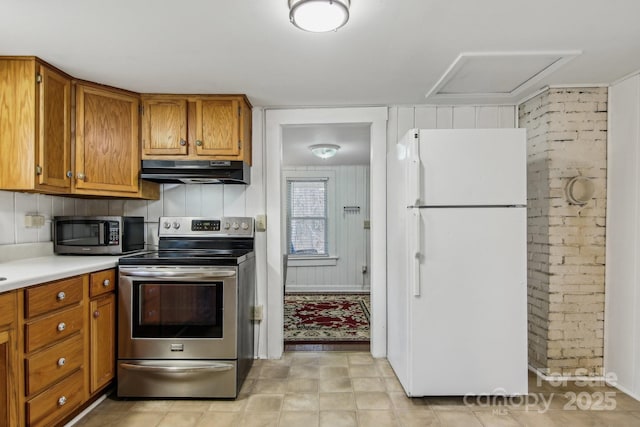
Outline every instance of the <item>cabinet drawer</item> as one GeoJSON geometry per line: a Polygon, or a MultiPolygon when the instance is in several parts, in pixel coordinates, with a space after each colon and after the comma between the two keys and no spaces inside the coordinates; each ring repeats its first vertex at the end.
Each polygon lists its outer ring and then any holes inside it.
{"type": "Polygon", "coordinates": [[[30,352],[46,346],[56,341],[67,337],[81,330],[83,325],[83,306],[77,306],[72,308],[38,320],[29,324],[25,325],[25,352],[30,352]]]}
{"type": "Polygon", "coordinates": [[[55,385],[26,403],[26,424],[32,427],[47,426],[51,426],[58,420],[68,415],[82,403],[84,398],[83,382],[83,371],[80,369],[66,379],[55,385]]]}
{"type": "Polygon", "coordinates": [[[0,294],[0,325],[12,324],[15,320],[17,300],[16,297],[16,292],[12,291],[0,294]]]}
{"type": "Polygon", "coordinates": [[[90,298],[106,293],[111,292],[115,290],[115,269],[110,269],[92,273],[90,275],[90,298]]]}
{"type": "Polygon", "coordinates": [[[42,285],[28,288],[25,291],[25,318],[31,318],[55,310],[59,308],[74,304],[82,300],[83,294],[83,275],[70,278],[42,285]]]}
{"type": "Polygon", "coordinates": [[[26,359],[25,363],[26,371],[26,392],[28,396],[36,393],[74,371],[82,366],[84,355],[82,333],[75,336],[26,359]]]}

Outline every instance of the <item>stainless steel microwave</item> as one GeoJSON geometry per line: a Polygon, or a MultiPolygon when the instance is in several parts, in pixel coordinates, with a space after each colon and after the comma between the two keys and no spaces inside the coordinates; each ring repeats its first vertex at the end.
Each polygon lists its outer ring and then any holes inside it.
{"type": "Polygon", "coordinates": [[[144,249],[144,218],[127,216],[62,216],[53,218],[53,232],[54,252],[60,254],[82,254],[111,255],[122,254],[144,249]]]}

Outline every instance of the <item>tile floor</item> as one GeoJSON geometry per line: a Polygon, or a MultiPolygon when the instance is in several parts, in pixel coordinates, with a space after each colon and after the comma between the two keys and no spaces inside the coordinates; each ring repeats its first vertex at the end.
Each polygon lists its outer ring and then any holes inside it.
{"type": "Polygon", "coordinates": [[[374,359],[366,352],[286,352],[281,360],[256,360],[237,400],[120,400],[110,396],[76,425],[84,427],[100,426],[181,427],[203,426],[280,427],[415,426],[539,426],[543,427],[600,426],[640,426],[640,402],[614,389],[596,384],[555,384],[537,381],[536,377],[530,375],[530,394],[525,398],[502,398],[489,403],[482,399],[470,399],[466,401],[461,397],[407,398],[386,359],[374,359]]]}

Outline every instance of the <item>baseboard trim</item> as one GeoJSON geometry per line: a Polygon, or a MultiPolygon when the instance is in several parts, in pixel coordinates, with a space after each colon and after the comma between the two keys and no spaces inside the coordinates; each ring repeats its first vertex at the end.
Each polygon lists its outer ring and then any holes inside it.
{"type": "Polygon", "coordinates": [[[363,288],[362,286],[354,285],[337,286],[335,285],[324,286],[320,285],[314,286],[304,285],[300,286],[292,285],[287,285],[285,289],[285,294],[290,293],[324,293],[328,294],[351,293],[367,293],[367,294],[371,292],[370,288],[363,288]]]}

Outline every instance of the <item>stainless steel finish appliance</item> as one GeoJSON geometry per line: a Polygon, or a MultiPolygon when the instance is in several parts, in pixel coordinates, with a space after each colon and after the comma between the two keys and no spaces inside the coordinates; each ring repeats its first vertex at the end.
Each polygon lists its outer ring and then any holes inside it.
{"type": "Polygon", "coordinates": [[[246,163],[242,161],[221,161],[199,160],[142,160],[141,178],[152,181],[164,183],[209,184],[250,184],[250,166],[246,163]]]}
{"type": "Polygon", "coordinates": [[[128,253],[144,249],[144,218],[127,216],[56,216],[53,221],[53,233],[54,251],[59,254],[81,254],[112,255],[128,253]]]}
{"type": "Polygon", "coordinates": [[[117,379],[119,396],[136,397],[159,397],[235,398],[253,362],[253,326],[250,315],[255,295],[255,259],[253,251],[253,219],[242,217],[211,218],[195,217],[162,217],[159,226],[159,250],[121,258],[119,262],[118,347],[117,379]]]}

